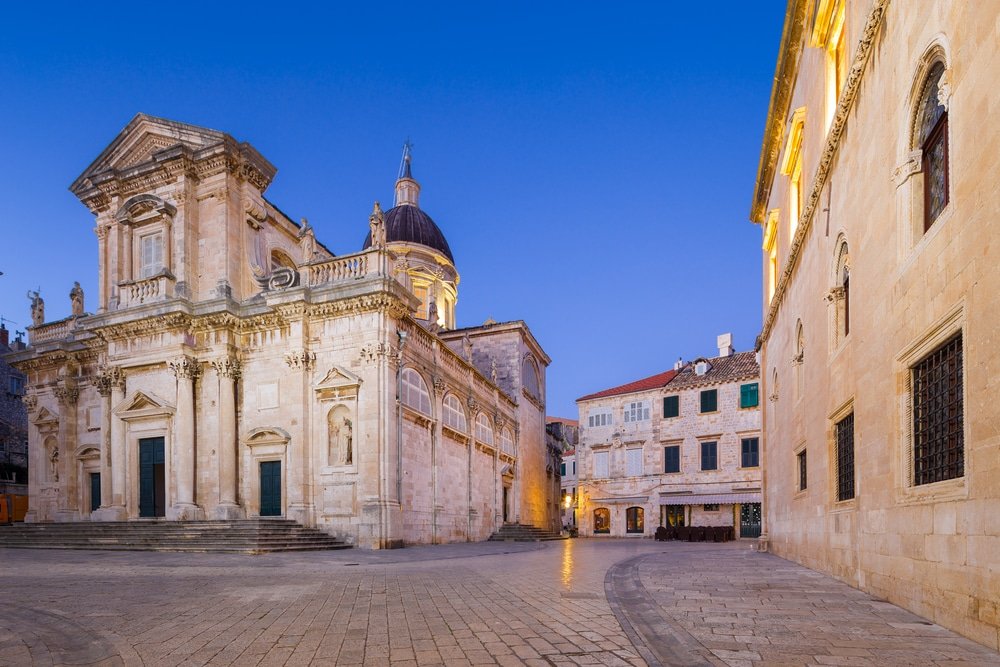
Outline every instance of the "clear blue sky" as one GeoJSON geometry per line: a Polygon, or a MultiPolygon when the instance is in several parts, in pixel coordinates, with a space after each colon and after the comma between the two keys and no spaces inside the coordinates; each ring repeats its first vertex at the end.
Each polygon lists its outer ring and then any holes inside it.
{"type": "Polygon", "coordinates": [[[88,294],[88,310],[96,306],[96,242],[91,215],[66,188],[139,111],[222,130],[257,147],[280,171],[266,195],[293,218],[309,217],[323,243],[339,254],[354,252],[362,245],[373,200],[390,201],[403,140],[414,141],[414,175],[422,184],[421,204],[448,237],[462,278],[457,313],[460,326],[523,318],[554,360],[548,372],[548,413],[576,417],[576,397],[668,369],[676,359],[713,354],[716,334],[733,331],[737,350],[751,349],[761,319],[760,230],[747,221],[785,2],[645,3],[337,3],[307,10],[292,3],[123,3],[114,11],[92,3],[45,4],[44,11],[22,3],[5,7],[0,37],[0,312],[22,330],[29,322],[26,290],[40,286],[50,321],[69,315],[68,291],[78,279],[88,294]]]}

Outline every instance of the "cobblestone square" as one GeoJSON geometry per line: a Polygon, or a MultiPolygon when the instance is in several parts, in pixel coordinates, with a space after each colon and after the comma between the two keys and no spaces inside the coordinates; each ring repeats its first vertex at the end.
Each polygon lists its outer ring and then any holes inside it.
{"type": "Polygon", "coordinates": [[[577,540],[549,543],[476,543],[369,552],[359,550],[254,556],[199,554],[2,549],[4,600],[0,609],[0,665],[481,665],[1000,665],[999,655],[887,603],[872,598],[826,576],[767,554],[752,552],[747,542],[724,544],[657,543],[647,540],[577,540]]]}

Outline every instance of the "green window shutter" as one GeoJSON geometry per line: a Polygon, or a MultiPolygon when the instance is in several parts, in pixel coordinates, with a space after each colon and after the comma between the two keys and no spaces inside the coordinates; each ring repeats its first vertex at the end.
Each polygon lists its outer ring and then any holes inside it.
{"type": "Polygon", "coordinates": [[[742,384],[741,389],[740,408],[746,408],[757,407],[759,403],[759,387],[758,383],[742,384]]]}
{"type": "Polygon", "coordinates": [[[710,390],[705,390],[700,393],[700,412],[705,413],[717,411],[717,390],[714,389],[710,390]]]}
{"type": "Polygon", "coordinates": [[[675,395],[676,396],[666,396],[663,400],[663,418],[679,417],[679,397],[675,395]]]}

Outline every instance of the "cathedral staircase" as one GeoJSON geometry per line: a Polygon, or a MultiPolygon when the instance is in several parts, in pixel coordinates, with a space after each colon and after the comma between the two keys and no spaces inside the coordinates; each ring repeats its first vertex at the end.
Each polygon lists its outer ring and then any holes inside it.
{"type": "Polygon", "coordinates": [[[503,525],[499,530],[491,535],[488,541],[511,541],[526,542],[549,541],[568,539],[567,537],[555,532],[545,530],[531,525],[527,525],[516,523],[509,523],[503,525]]]}
{"type": "Polygon", "coordinates": [[[257,554],[270,552],[343,549],[350,545],[321,531],[304,527],[292,520],[276,518],[260,518],[222,521],[181,521],[147,520],[116,522],[37,523],[0,526],[0,547],[13,548],[115,550],[206,552],[257,554]]]}

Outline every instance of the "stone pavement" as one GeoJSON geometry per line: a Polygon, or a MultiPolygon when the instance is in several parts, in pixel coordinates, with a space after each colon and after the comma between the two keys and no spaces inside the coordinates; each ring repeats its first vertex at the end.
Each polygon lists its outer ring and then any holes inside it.
{"type": "Polygon", "coordinates": [[[243,555],[20,550],[1,548],[0,665],[309,665],[661,665],[793,665],[852,664],[903,665],[1000,665],[999,655],[833,580],[769,555],[750,552],[747,543],[717,544],[657,543],[647,540],[576,540],[553,543],[487,543],[418,547],[382,552],[347,551],[243,555]]]}

